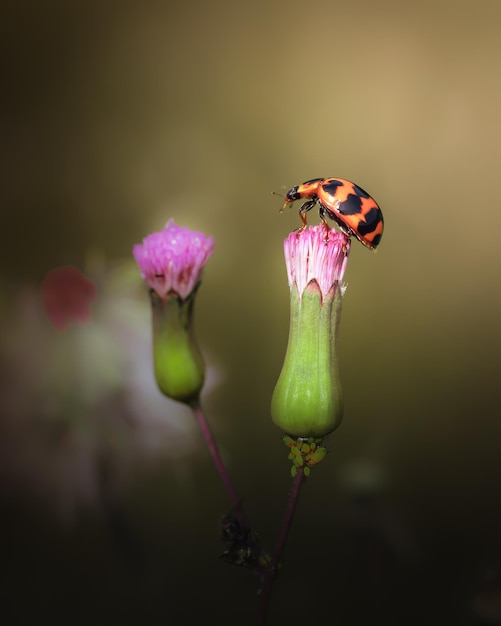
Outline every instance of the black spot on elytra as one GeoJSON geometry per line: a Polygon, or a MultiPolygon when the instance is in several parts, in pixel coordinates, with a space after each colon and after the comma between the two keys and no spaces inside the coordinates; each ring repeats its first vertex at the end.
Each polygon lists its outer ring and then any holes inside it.
{"type": "Polygon", "coordinates": [[[341,187],[345,184],[343,182],[337,179],[334,179],[326,183],[322,184],[322,189],[327,193],[333,196],[335,196],[339,187],[341,187]]]}
{"type": "Polygon", "coordinates": [[[377,247],[383,235],[379,234],[375,236],[371,243],[372,247],[375,248],[377,247]]]}
{"type": "Polygon", "coordinates": [[[356,194],[361,197],[366,198],[370,198],[371,196],[364,190],[360,187],[354,184],[353,183],[353,188],[356,194]]]}
{"type": "Polygon", "coordinates": [[[372,208],[365,216],[363,221],[358,224],[357,229],[360,235],[366,235],[374,231],[381,220],[382,222],[382,214],[379,208],[372,208]]]}
{"type": "Polygon", "coordinates": [[[362,212],[362,199],[358,196],[353,194],[349,194],[346,200],[340,204],[339,208],[339,212],[344,215],[354,215],[362,212]]]}

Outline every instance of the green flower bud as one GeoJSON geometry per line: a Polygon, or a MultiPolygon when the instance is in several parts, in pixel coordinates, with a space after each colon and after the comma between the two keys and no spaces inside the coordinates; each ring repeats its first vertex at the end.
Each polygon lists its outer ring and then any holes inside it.
{"type": "Polygon", "coordinates": [[[344,289],[341,283],[346,266],[350,245],[349,238],[333,229],[329,231],[322,225],[291,234],[285,242],[285,255],[291,291],[291,307],[289,341],[283,366],[272,397],[271,410],[273,422],[289,435],[296,437],[323,437],[331,432],[340,424],[343,413],[343,400],[339,374],[337,352],[337,335],[344,289]]]}
{"type": "Polygon", "coordinates": [[[160,298],[156,292],[151,289],[150,293],[153,317],[153,343],[154,371],[157,384],[161,392],[168,397],[189,404],[197,400],[204,383],[205,373],[205,364],[194,335],[192,320],[196,289],[184,301],[178,295],[172,295],[164,299],[160,298]]]}

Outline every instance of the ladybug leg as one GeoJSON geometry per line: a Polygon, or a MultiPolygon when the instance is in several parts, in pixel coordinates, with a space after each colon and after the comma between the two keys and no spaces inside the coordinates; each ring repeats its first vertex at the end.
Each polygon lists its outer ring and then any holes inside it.
{"type": "Polygon", "coordinates": [[[299,229],[298,234],[304,231],[307,225],[306,213],[314,207],[317,202],[316,198],[311,200],[309,200],[302,205],[299,210],[299,215],[304,225],[299,229]]]}
{"type": "Polygon", "coordinates": [[[330,228],[327,222],[325,217],[326,213],[326,211],[324,207],[320,202],[319,205],[319,215],[322,221],[322,224],[325,230],[325,243],[327,243],[329,239],[330,228]]]}

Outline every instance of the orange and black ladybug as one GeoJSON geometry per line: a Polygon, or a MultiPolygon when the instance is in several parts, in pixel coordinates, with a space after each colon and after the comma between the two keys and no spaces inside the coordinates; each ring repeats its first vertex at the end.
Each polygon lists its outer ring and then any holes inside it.
{"type": "Polygon", "coordinates": [[[349,236],[355,236],[363,245],[374,250],[380,242],[383,232],[384,222],[381,209],[373,198],[359,186],[347,180],[339,178],[317,178],[305,182],[290,189],[286,194],[284,203],[280,210],[281,213],[290,203],[303,198],[309,198],[300,208],[299,212],[304,228],[307,226],[306,213],[318,204],[320,217],[326,226],[325,216],[336,222],[342,232],[349,236]]]}

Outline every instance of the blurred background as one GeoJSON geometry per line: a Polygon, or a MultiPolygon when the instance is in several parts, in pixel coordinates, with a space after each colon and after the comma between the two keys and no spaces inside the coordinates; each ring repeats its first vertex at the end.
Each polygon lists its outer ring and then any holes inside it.
{"type": "Polygon", "coordinates": [[[390,0],[233,2],[225,0],[173,2],[3,1],[0,22],[3,73],[1,197],[2,211],[0,365],[0,473],[2,608],[6,624],[27,624],[44,617],[54,624],[254,624],[258,579],[220,561],[219,521],[230,507],[189,411],[161,397],[151,380],[149,300],[131,256],[132,245],[173,217],[178,224],[211,234],[217,244],[197,300],[196,328],[209,368],[203,401],[233,478],[262,543],[271,550],[290,488],[289,461],[268,411],[271,395],[281,367],[287,342],[289,307],[282,241],[300,223],[295,209],[280,215],[281,198],[272,196],[313,177],[346,177],[367,189],[384,209],[385,233],[376,255],[355,242],[349,260],[340,339],[340,362],[346,405],[343,425],[328,440],[329,455],[305,485],[273,598],[270,624],[298,624],[310,619],[336,624],[468,625],[501,623],[500,400],[500,203],[496,187],[501,156],[501,5],[498,0],[425,0],[414,4],[390,0]],[[51,269],[75,266],[96,288],[83,322],[56,328],[44,308],[41,287],[51,269]]]}

